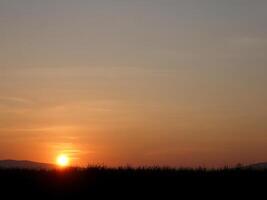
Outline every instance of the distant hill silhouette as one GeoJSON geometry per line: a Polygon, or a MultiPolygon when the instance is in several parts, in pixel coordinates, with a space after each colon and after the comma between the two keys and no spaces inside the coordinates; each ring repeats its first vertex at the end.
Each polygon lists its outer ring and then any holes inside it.
{"type": "Polygon", "coordinates": [[[0,160],[0,168],[5,169],[9,168],[14,169],[48,169],[46,170],[55,169],[56,167],[56,166],[52,164],[44,163],[35,162],[31,161],[23,160],[0,160]]]}
{"type": "Polygon", "coordinates": [[[262,162],[264,163],[258,163],[250,165],[246,168],[248,168],[256,170],[267,170],[267,162],[262,162]]]}

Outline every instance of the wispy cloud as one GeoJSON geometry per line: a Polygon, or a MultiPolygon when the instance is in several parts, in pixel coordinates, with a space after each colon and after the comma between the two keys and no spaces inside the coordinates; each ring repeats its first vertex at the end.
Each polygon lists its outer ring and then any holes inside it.
{"type": "Polygon", "coordinates": [[[16,97],[4,96],[0,96],[0,103],[11,104],[25,104],[23,105],[27,104],[27,105],[35,103],[33,101],[25,98],[16,97]]]}
{"type": "MultiPolygon", "coordinates": [[[[45,127],[27,128],[12,128],[14,127],[2,128],[0,126],[0,131],[17,132],[42,132],[51,133],[55,132],[60,133],[65,133],[80,129],[78,128],[80,127],[70,126],[48,126],[50,127],[45,127]]],[[[76,139],[76,137],[74,136],[68,136],[64,135],[65,138],[70,139],[76,139]]]]}
{"type": "Polygon", "coordinates": [[[240,37],[236,39],[235,38],[235,42],[240,45],[253,46],[260,46],[267,45],[267,38],[263,37],[256,37],[242,36],[244,37],[240,37]]]}

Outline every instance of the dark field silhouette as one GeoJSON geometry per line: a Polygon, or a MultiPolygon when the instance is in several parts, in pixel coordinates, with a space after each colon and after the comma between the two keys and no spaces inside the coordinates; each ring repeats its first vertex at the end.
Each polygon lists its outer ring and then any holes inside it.
{"type": "Polygon", "coordinates": [[[9,199],[16,196],[30,198],[41,199],[39,198],[62,199],[71,198],[75,199],[113,197],[124,199],[134,198],[139,199],[146,197],[149,199],[156,197],[165,197],[162,199],[171,199],[174,197],[178,198],[195,196],[216,199],[220,197],[224,197],[228,199],[229,195],[239,197],[246,196],[250,196],[254,199],[261,194],[265,194],[267,183],[267,170],[237,169],[223,169],[219,170],[191,169],[151,168],[118,168],[92,167],[86,168],[72,168],[61,170],[38,170],[16,169],[0,169],[0,181],[1,195],[4,196],[8,195],[9,199]]]}

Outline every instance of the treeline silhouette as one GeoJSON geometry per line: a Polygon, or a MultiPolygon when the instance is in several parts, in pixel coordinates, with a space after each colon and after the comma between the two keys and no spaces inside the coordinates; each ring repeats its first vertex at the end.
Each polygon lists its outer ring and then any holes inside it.
{"type": "Polygon", "coordinates": [[[168,199],[190,197],[203,197],[215,199],[225,197],[227,200],[229,196],[239,198],[243,196],[250,197],[256,199],[257,195],[266,194],[267,188],[267,170],[256,170],[239,168],[233,169],[224,168],[226,169],[209,170],[201,168],[197,169],[179,169],[152,167],[150,168],[108,168],[100,166],[94,166],[86,168],[70,168],[62,170],[37,170],[15,169],[0,169],[0,199],[12,199],[13,197],[43,199],[64,199],[68,198],[75,199],[86,199],[108,197],[106,198],[135,199],[141,199],[145,198],[152,199],[156,197],[165,197],[162,199],[168,199]]]}

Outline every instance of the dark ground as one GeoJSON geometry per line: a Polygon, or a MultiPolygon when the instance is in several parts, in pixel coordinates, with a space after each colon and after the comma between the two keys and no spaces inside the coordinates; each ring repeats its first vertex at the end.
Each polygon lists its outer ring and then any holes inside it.
{"type": "Polygon", "coordinates": [[[155,199],[155,197],[161,197],[158,199],[188,199],[193,196],[196,199],[208,198],[211,199],[238,199],[248,197],[252,199],[267,199],[267,171],[258,171],[246,169],[234,169],[212,170],[210,171],[203,169],[194,170],[184,169],[177,170],[173,169],[155,168],[137,169],[127,168],[111,169],[100,167],[91,167],[86,169],[70,169],[49,171],[39,170],[0,169],[0,199],[14,199],[14,197],[19,197],[19,199],[92,199],[155,199]]]}

